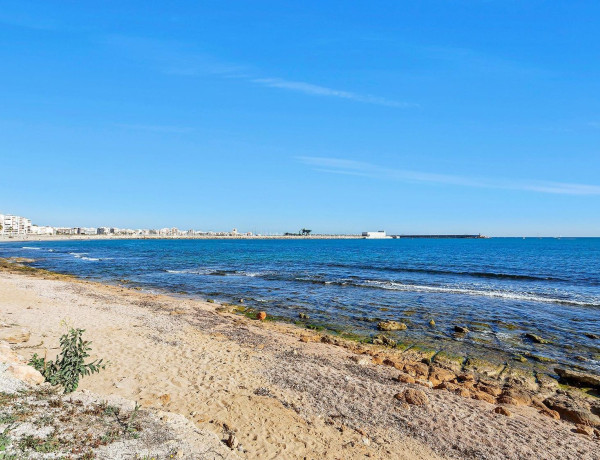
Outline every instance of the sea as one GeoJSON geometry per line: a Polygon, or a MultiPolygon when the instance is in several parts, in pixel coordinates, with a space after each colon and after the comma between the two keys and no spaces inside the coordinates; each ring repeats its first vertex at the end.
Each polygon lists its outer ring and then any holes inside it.
{"type": "Polygon", "coordinates": [[[378,334],[377,322],[388,320],[402,321],[408,326],[406,330],[386,333],[400,343],[469,356],[495,355],[506,361],[550,365],[570,365],[600,373],[600,238],[492,238],[488,239],[392,239],[384,240],[272,239],[70,240],[46,242],[18,242],[0,243],[0,257],[23,257],[35,259],[33,266],[88,279],[140,288],[144,290],[229,303],[267,312],[271,317],[338,334],[352,334],[367,340],[378,334]],[[471,331],[467,335],[455,333],[454,326],[465,326],[471,331]],[[549,343],[537,343],[525,334],[535,334],[549,343]]]}

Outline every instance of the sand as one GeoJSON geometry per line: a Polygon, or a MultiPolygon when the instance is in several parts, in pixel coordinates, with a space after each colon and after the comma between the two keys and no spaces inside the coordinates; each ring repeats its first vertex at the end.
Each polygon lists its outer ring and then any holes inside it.
{"type": "Polygon", "coordinates": [[[166,410],[186,416],[200,428],[210,430],[223,438],[232,430],[241,445],[238,456],[251,459],[344,459],[367,458],[420,459],[460,458],[556,458],[589,459],[600,458],[600,443],[591,437],[574,433],[572,424],[546,417],[530,406],[510,407],[511,417],[493,413],[495,405],[421,387],[431,402],[426,406],[404,406],[394,399],[395,394],[415,385],[399,383],[393,379],[399,372],[388,366],[377,365],[368,357],[331,344],[300,341],[308,332],[287,325],[257,321],[219,310],[219,305],[184,298],[172,297],[66,278],[48,279],[38,276],[0,272],[0,320],[26,328],[32,333],[30,340],[21,345],[20,354],[47,352],[50,358],[57,353],[58,339],[68,325],[86,329],[86,337],[92,341],[94,356],[109,359],[110,365],[104,372],[83,379],[80,388],[107,395],[112,394],[138,401],[142,406],[166,410]]]}

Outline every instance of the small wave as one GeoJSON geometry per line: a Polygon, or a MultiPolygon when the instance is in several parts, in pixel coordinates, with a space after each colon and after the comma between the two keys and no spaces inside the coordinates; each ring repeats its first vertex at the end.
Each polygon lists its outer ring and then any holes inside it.
{"type": "Polygon", "coordinates": [[[428,274],[439,275],[448,275],[465,276],[481,278],[507,279],[527,281],[559,281],[564,282],[569,280],[564,278],[545,276],[529,275],[510,273],[489,272],[479,271],[470,271],[450,270],[408,267],[385,267],[374,265],[357,265],[338,263],[330,263],[326,266],[341,268],[363,269],[370,270],[428,274]]]}
{"type": "Polygon", "coordinates": [[[295,277],[291,278],[283,276],[271,276],[266,278],[281,281],[292,281],[324,285],[348,286],[360,288],[370,288],[409,292],[422,292],[452,294],[489,297],[525,301],[551,303],[574,306],[593,307],[600,307],[600,303],[570,299],[564,299],[520,292],[515,292],[496,290],[489,290],[466,288],[447,286],[437,286],[399,283],[390,281],[370,280],[359,281],[352,279],[322,280],[313,278],[295,277]]]}
{"type": "Polygon", "coordinates": [[[491,297],[498,298],[527,301],[551,303],[576,306],[596,307],[600,307],[600,304],[569,299],[562,299],[524,293],[493,290],[485,290],[462,288],[419,285],[411,285],[395,282],[365,281],[369,285],[383,289],[414,292],[434,292],[456,294],[491,297]]]}
{"type": "Polygon", "coordinates": [[[198,275],[221,276],[237,276],[256,277],[260,277],[267,276],[273,272],[248,272],[236,270],[216,269],[181,269],[177,270],[173,269],[166,269],[165,272],[173,274],[191,274],[198,275]]]}
{"type": "Polygon", "coordinates": [[[181,269],[177,270],[173,269],[167,269],[165,270],[167,273],[176,274],[186,274],[205,275],[210,274],[211,270],[205,269],[204,270],[200,269],[181,269]]]}
{"type": "Polygon", "coordinates": [[[68,254],[73,256],[78,259],[88,261],[94,261],[105,260],[103,259],[92,257],[88,257],[87,254],[89,253],[83,253],[69,252],[68,254]]]}
{"type": "Polygon", "coordinates": [[[24,246],[26,247],[22,247],[22,249],[31,250],[40,250],[43,248],[35,247],[30,247],[24,246]]]}

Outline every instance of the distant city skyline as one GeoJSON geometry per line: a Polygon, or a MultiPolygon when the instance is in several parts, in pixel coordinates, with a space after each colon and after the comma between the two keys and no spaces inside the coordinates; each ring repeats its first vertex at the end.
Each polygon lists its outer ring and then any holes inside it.
{"type": "Polygon", "coordinates": [[[426,0],[419,2],[318,2],[284,3],[271,1],[212,3],[181,1],[162,5],[138,1],[111,4],[24,2],[4,1],[0,17],[3,98],[0,113],[0,212],[29,216],[35,224],[70,227],[164,228],[247,231],[260,234],[292,232],[305,227],[319,233],[357,233],[383,229],[392,234],[479,233],[491,236],[600,236],[600,99],[600,64],[596,51],[599,2],[482,2],[426,0]]]}

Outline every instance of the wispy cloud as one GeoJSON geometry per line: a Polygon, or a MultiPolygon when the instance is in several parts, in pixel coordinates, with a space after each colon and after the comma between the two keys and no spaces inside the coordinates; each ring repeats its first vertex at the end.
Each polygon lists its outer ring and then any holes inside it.
{"type": "Polygon", "coordinates": [[[268,87],[289,90],[299,92],[310,95],[333,97],[351,100],[364,103],[382,105],[392,107],[409,107],[415,105],[404,102],[400,102],[376,96],[359,94],[347,91],[334,89],[304,82],[286,80],[278,78],[253,78],[252,82],[268,87]]]}
{"type": "Polygon", "coordinates": [[[600,186],[594,185],[534,180],[520,180],[485,178],[474,178],[470,177],[417,171],[384,167],[365,162],[344,159],[325,157],[299,156],[297,160],[312,167],[318,172],[366,177],[387,180],[394,180],[411,183],[421,183],[483,188],[513,190],[566,195],[600,195],[600,186]]]}
{"type": "Polygon", "coordinates": [[[215,75],[223,78],[240,80],[264,87],[292,91],[311,96],[317,96],[337,98],[362,103],[398,108],[418,107],[418,104],[397,101],[382,97],[331,88],[307,82],[289,80],[263,75],[261,71],[252,66],[235,64],[222,61],[199,51],[185,44],[174,41],[151,39],[118,35],[109,35],[102,38],[99,42],[115,47],[132,56],[150,63],[158,68],[160,72],[171,75],[186,77],[199,77],[203,75],[215,75]]]}

